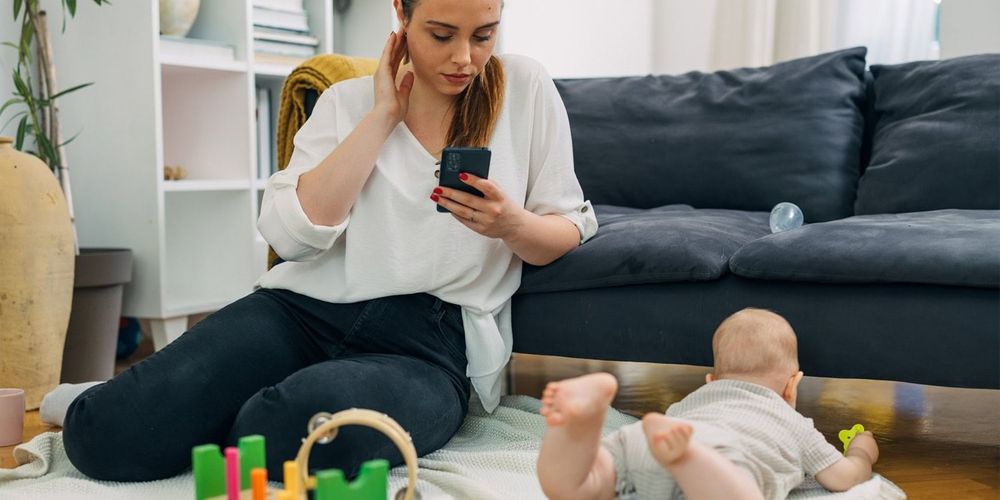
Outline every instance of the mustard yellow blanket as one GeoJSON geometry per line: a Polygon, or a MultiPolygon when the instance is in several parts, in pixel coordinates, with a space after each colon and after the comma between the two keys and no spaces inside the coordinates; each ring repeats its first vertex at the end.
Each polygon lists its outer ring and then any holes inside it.
{"type": "Polygon", "coordinates": [[[333,84],[340,81],[373,74],[378,62],[372,59],[350,57],[337,54],[323,54],[308,59],[294,69],[285,81],[282,90],[277,123],[277,135],[276,139],[278,168],[282,169],[286,167],[293,150],[293,137],[306,120],[305,98],[307,91],[313,90],[320,94],[333,84]]]}

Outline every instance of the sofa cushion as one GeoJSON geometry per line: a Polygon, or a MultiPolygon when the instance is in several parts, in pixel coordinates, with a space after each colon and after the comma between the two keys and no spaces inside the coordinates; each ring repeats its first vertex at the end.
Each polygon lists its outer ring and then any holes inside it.
{"type": "Polygon", "coordinates": [[[913,212],[951,208],[970,209],[1000,209],[1000,67],[1000,54],[988,54],[937,61],[929,61],[883,66],[873,65],[876,124],[870,163],[860,181],[856,206],[857,214],[913,212]]]}
{"type": "Polygon", "coordinates": [[[728,272],[728,259],[743,245],[768,233],[768,214],[715,209],[693,209],[688,206],[667,206],[647,210],[599,205],[594,207],[600,226],[598,233],[590,240],[549,265],[541,267],[525,265],[520,293],[550,292],[649,283],[714,280],[728,272]]]}
{"type": "Polygon", "coordinates": [[[928,212],[858,216],[826,223],[807,225],[798,229],[770,235],[747,244],[736,253],[729,264],[732,272],[740,276],[763,279],[841,283],[912,283],[997,288],[1000,281],[1000,211],[941,210],[928,212]]]}
{"type": "Polygon", "coordinates": [[[807,221],[824,221],[853,215],[864,123],[860,106],[864,99],[865,48],[855,48],[758,68],[667,76],[567,79],[555,81],[569,113],[576,171],[586,196],[595,203],[644,208],[684,203],[695,207],[767,211],[780,201],[791,201],[802,208],[807,221]]]}

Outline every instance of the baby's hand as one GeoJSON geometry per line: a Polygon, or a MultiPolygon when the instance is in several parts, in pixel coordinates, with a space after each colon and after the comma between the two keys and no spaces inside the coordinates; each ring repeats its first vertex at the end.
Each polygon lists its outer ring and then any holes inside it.
{"type": "Polygon", "coordinates": [[[872,464],[876,463],[879,457],[879,452],[877,443],[872,433],[868,431],[865,431],[857,434],[851,442],[848,449],[848,456],[854,452],[861,451],[869,458],[872,464]]]}

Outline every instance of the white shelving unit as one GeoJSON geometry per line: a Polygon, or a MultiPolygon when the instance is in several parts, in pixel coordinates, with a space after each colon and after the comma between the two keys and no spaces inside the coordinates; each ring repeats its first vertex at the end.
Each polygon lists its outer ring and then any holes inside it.
{"type": "MultiPolygon", "coordinates": [[[[271,89],[272,141],[281,87],[295,64],[254,64],[252,0],[202,0],[198,17],[188,37],[189,48],[161,52],[158,0],[129,0],[98,7],[91,2],[78,2],[76,18],[67,22],[66,33],[57,33],[61,22],[59,0],[42,0],[49,13],[60,88],[87,82],[95,84],[60,101],[64,137],[82,133],[68,148],[78,231],[82,247],[130,247],[135,255],[134,281],[126,286],[123,314],[151,320],[157,350],[186,331],[189,315],[217,310],[251,291],[252,284],[266,268],[266,245],[255,226],[264,180],[258,178],[255,112],[257,86],[271,89]],[[164,165],[181,165],[189,174],[184,181],[163,180],[164,165]],[[219,56],[218,47],[232,46],[233,57],[219,56]]],[[[311,31],[320,40],[319,53],[333,51],[333,0],[304,0],[311,31]]]]}

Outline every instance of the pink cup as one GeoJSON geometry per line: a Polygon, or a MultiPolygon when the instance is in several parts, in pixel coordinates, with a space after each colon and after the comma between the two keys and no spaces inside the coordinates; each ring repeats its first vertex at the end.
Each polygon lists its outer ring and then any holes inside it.
{"type": "Polygon", "coordinates": [[[22,443],[25,408],[25,393],[23,389],[5,388],[0,388],[0,446],[7,446],[22,443]]]}

